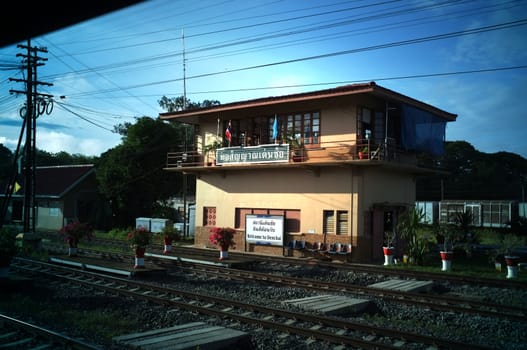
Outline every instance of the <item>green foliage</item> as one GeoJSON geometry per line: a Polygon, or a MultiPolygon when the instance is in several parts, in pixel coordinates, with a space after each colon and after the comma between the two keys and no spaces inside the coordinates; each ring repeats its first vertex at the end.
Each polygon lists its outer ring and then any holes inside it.
{"type": "Polygon", "coordinates": [[[114,228],[112,229],[106,233],[106,238],[111,239],[125,240],[126,239],[129,232],[132,231],[132,228],[114,228]]]}
{"type": "Polygon", "coordinates": [[[509,233],[502,236],[501,243],[498,249],[498,253],[502,253],[506,255],[510,255],[513,254],[513,250],[517,248],[519,248],[525,245],[526,243],[526,238],[513,233],[509,233]]]}
{"type": "Polygon", "coordinates": [[[424,219],[425,214],[423,210],[412,207],[400,215],[398,220],[397,231],[400,236],[401,237],[406,240],[409,257],[418,265],[422,265],[424,261],[424,256],[429,250],[430,243],[435,242],[435,237],[430,227],[419,223],[424,219]]]}
{"type": "Polygon", "coordinates": [[[162,238],[167,238],[173,240],[179,241],[181,238],[181,231],[177,229],[172,225],[164,225],[166,226],[162,229],[161,234],[164,237],[162,238]]]}
{"type": "Polygon", "coordinates": [[[213,106],[220,105],[220,102],[216,100],[205,100],[202,102],[194,102],[181,96],[173,98],[168,98],[164,95],[158,102],[161,108],[162,108],[168,112],[174,112],[186,110],[192,110],[202,108],[212,107],[213,106]]]}
{"type": "MultiPolygon", "coordinates": [[[[166,163],[166,156],[168,152],[181,151],[185,149],[186,138],[191,138],[185,125],[168,123],[161,120],[147,117],[137,118],[136,124],[128,124],[120,145],[102,154],[96,166],[100,192],[111,202],[116,226],[126,227],[138,217],[151,217],[155,202],[183,194],[183,186],[182,174],[164,171],[166,163]]],[[[195,180],[194,176],[189,176],[187,183],[188,188],[194,188],[195,180]]]]}
{"type": "Polygon", "coordinates": [[[16,255],[18,250],[16,243],[16,232],[5,227],[0,229],[0,257],[12,257],[16,255]]]}
{"type": "Polygon", "coordinates": [[[448,172],[448,176],[440,175],[419,178],[416,183],[417,201],[439,200],[441,198],[448,199],[472,199],[476,200],[487,199],[500,199],[521,200],[522,186],[527,186],[525,175],[527,174],[527,159],[513,153],[501,152],[489,154],[477,151],[470,143],[464,141],[446,142],[444,156],[433,158],[422,156],[420,160],[420,165],[430,167],[439,168],[448,172]]]}
{"type": "Polygon", "coordinates": [[[130,231],[127,236],[127,240],[132,248],[145,247],[149,245],[151,241],[152,237],[152,233],[142,227],[140,227],[130,231]]]}
{"type": "Polygon", "coordinates": [[[433,227],[433,231],[436,235],[442,239],[443,243],[443,251],[453,251],[454,249],[455,243],[459,241],[462,234],[460,230],[456,225],[450,224],[435,224],[433,227]]]}

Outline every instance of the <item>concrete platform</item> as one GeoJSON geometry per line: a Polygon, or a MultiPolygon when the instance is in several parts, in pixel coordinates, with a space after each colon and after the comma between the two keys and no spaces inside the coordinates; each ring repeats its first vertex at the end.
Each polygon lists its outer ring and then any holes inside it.
{"type": "Polygon", "coordinates": [[[239,260],[230,257],[224,260],[219,260],[219,252],[218,254],[218,258],[208,258],[210,259],[203,258],[197,259],[191,255],[177,254],[173,253],[167,254],[162,254],[150,253],[146,252],[144,257],[150,257],[169,260],[192,263],[197,263],[206,265],[219,266],[229,268],[249,268],[255,264],[256,260],[239,260]]]}
{"type": "Polygon", "coordinates": [[[117,343],[122,344],[134,349],[152,350],[161,349],[186,350],[193,350],[197,349],[204,350],[241,349],[246,348],[250,345],[250,338],[248,333],[228,328],[217,326],[211,326],[201,322],[193,322],[193,323],[139,333],[114,337],[112,340],[117,343]]]}
{"type": "Polygon", "coordinates": [[[433,286],[434,282],[432,281],[405,280],[396,279],[391,279],[389,280],[369,285],[368,287],[380,289],[386,289],[399,291],[410,292],[424,292],[422,291],[428,292],[433,286]]]}
{"type": "Polygon", "coordinates": [[[166,269],[160,268],[154,265],[149,265],[147,261],[145,264],[145,268],[134,269],[132,259],[130,262],[122,261],[106,261],[103,259],[99,259],[92,257],[87,257],[80,255],[75,257],[65,256],[50,256],[49,261],[53,263],[89,270],[98,271],[120,275],[128,277],[138,276],[156,273],[166,273],[166,269]]]}
{"type": "Polygon", "coordinates": [[[352,298],[343,296],[325,295],[321,295],[317,296],[303,298],[287,300],[282,303],[291,304],[306,310],[310,310],[322,313],[328,315],[338,315],[361,312],[369,305],[370,301],[364,299],[352,298]]]}

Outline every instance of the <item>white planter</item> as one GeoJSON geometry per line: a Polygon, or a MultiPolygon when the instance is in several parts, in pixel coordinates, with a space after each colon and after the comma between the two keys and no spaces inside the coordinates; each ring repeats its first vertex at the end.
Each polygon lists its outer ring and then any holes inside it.
{"type": "Polygon", "coordinates": [[[442,271],[450,271],[451,269],[452,260],[453,256],[453,252],[451,251],[440,251],[440,254],[442,262],[442,271]]]}
{"type": "Polygon", "coordinates": [[[172,245],[164,245],[164,254],[165,254],[169,253],[172,249],[172,245]]]}
{"type": "Polygon", "coordinates": [[[228,258],[228,251],[220,250],[220,258],[218,259],[223,260],[228,258]]]}
{"type": "Polygon", "coordinates": [[[143,268],[145,267],[144,258],[145,257],[135,257],[135,263],[134,268],[143,268]]]}
{"type": "Polygon", "coordinates": [[[385,258],[384,264],[385,266],[394,264],[394,256],[395,248],[391,247],[383,247],[384,258],[385,258]]]}

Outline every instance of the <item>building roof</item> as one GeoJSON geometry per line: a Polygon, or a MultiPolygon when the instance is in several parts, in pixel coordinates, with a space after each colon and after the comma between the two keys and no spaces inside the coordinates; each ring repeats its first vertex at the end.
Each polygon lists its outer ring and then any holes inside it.
{"type": "Polygon", "coordinates": [[[368,94],[383,98],[390,102],[403,102],[432,113],[449,121],[454,121],[458,116],[433,106],[404,95],[378,85],[373,81],[368,83],[352,84],[334,88],[310,92],[279,96],[275,96],[230,103],[199,109],[185,111],[161,113],[159,115],[161,119],[179,121],[194,124],[199,124],[198,116],[214,114],[221,112],[255,108],[265,106],[287,103],[352,95],[361,94],[368,94]]]}
{"type": "MultiPolygon", "coordinates": [[[[76,165],[54,166],[36,167],[35,172],[35,197],[44,197],[61,198],[74,188],[85,179],[96,171],[93,164],[87,164],[85,165],[76,165]]],[[[22,187],[15,195],[24,195],[24,184],[19,182],[22,187]]]]}

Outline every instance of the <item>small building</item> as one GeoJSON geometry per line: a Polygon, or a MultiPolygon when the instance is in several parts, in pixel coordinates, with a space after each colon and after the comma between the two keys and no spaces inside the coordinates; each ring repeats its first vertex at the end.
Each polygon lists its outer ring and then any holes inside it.
{"type": "Polygon", "coordinates": [[[416,202],[416,208],[422,209],[426,217],[423,223],[428,223],[451,224],[456,222],[457,214],[466,212],[470,214],[472,221],[470,224],[475,227],[504,228],[510,228],[512,223],[522,217],[521,204],[516,201],[504,200],[465,200],[460,199],[456,200],[428,201],[416,202]]]}
{"type": "Polygon", "coordinates": [[[352,244],[351,261],[370,262],[383,259],[382,247],[386,231],[394,230],[398,214],[415,205],[416,193],[415,178],[434,173],[418,165],[416,155],[420,153],[442,154],[447,122],[456,121],[456,115],[370,82],[317,91],[231,103],[199,109],[159,114],[161,119],[194,125],[195,143],[187,152],[168,153],[166,171],[175,171],[196,176],[196,209],[195,246],[207,247],[210,229],[215,226],[236,228],[236,250],[267,254],[282,255],[290,240],[306,241],[307,247],[318,242],[352,244]]]}
{"type": "MultiPolygon", "coordinates": [[[[108,215],[105,209],[104,201],[100,198],[97,185],[94,164],[86,165],[50,166],[35,167],[35,203],[36,207],[35,222],[35,228],[42,230],[57,230],[69,222],[76,220],[93,224],[101,224],[108,215]]],[[[21,223],[23,219],[24,207],[24,186],[14,193],[8,206],[6,221],[15,224],[21,223]]]]}

